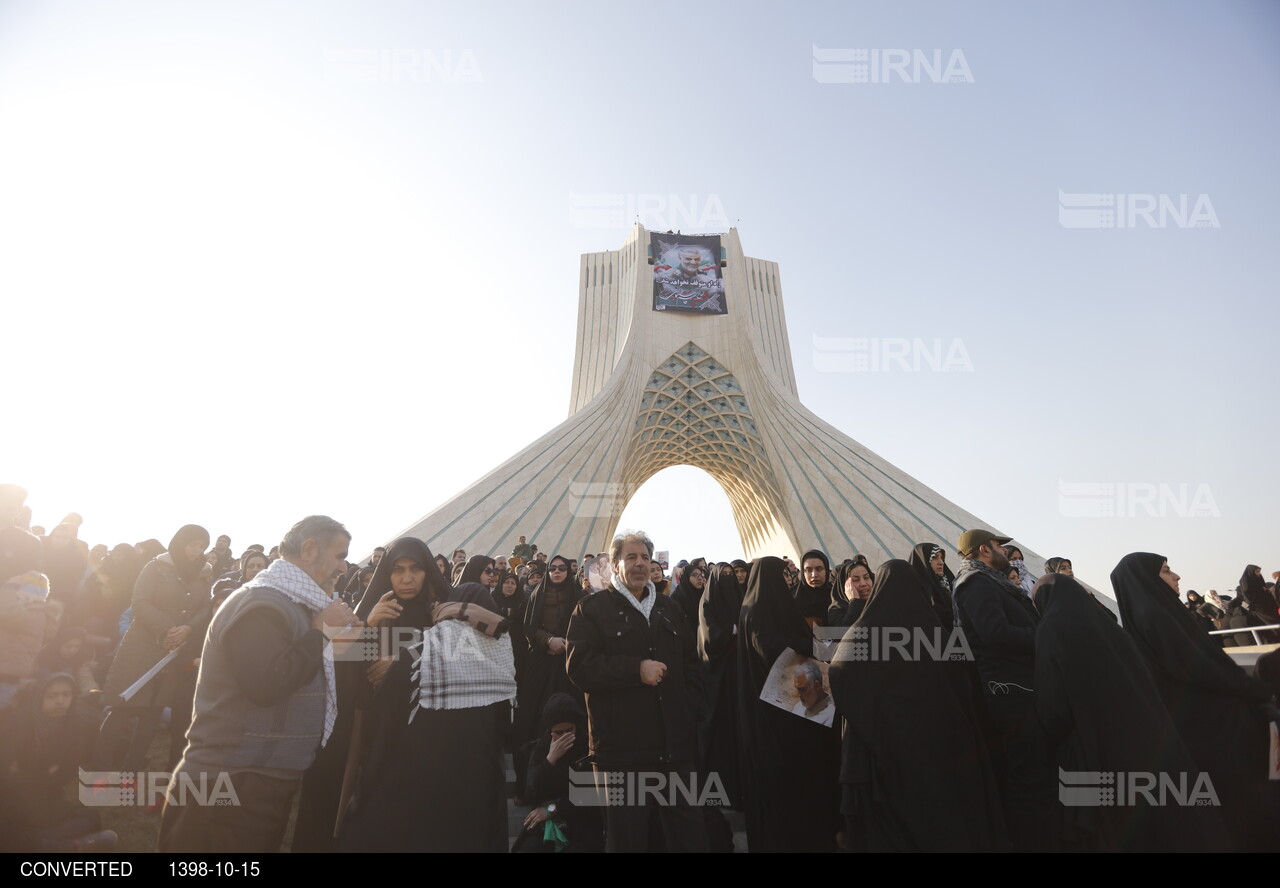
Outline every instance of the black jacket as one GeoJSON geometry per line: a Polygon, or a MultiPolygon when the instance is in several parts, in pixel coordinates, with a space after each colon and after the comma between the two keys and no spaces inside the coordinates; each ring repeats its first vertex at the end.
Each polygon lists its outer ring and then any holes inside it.
{"type": "Polygon", "coordinates": [[[983,693],[987,695],[1021,695],[1031,692],[1034,687],[1034,661],[1035,635],[1038,617],[1032,602],[1025,596],[1008,591],[988,576],[978,571],[961,577],[955,591],[956,615],[976,659],[983,693]]]}
{"type": "Polygon", "coordinates": [[[678,605],[665,596],[656,595],[648,626],[642,614],[615,589],[610,588],[582,600],[573,613],[567,633],[567,669],[570,680],[585,693],[593,761],[606,765],[648,765],[693,764],[697,756],[696,727],[702,688],[701,665],[697,655],[694,633],[678,605]],[[640,663],[647,659],[659,660],[668,667],[663,681],[657,686],[644,685],[640,678],[640,663]]]}

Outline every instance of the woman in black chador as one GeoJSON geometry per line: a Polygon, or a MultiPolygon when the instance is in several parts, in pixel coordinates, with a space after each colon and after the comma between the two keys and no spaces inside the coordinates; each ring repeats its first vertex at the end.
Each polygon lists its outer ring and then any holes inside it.
{"type": "MultiPolygon", "coordinates": [[[[1036,627],[1035,693],[1037,713],[1055,752],[1058,767],[1067,772],[1110,772],[1168,774],[1176,781],[1185,774],[1191,792],[1197,770],[1162,702],[1148,667],[1131,637],[1100,611],[1090,594],[1072,578],[1048,572],[1035,585],[1032,598],[1042,618],[1036,627]]],[[[1141,795],[1123,806],[1060,806],[1059,832],[1064,850],[1099,851],[1225,851],[1232,847],[1216,808],[1208,806],[1181,806],[1170,799],[1162,806],[1151,805],[1141,795]]]]}
{"type": "Polygon", "coordinates": [[[712,567],[711,580],[699,604],[697,641],[699,654],[704,666],[704,696],[699,728],[699,767],[702,772],[718,774],[732,805],[738,808],[740,799],[737,685],[737,628],[745,590],[739,585],[734,568],[712,567]]]}
{"type": "Polygon", "coordinates": [[[838,647],[829,674],[837,709],[846,719],[841,773],[847,844],[861,851],[986,851],[1007,849],[998,791],[978,721],[970,678],[963,661],[951,661],[946,632],[933,606],[929,590],[907,562],[895,559],[878,566],[870,602],[838,647]],[[884,643],[899,639],[905,630],[908,643],[897,647],[884,643]]]}
{"type": "MultiPolygon", "coordinates": [[[[376,682],[382,681],[396,654],[388,647],[382,658],[373,663],[347,659],[334,663],[338,697],[338,714],[328,743],[318,751],[316,760],[304,776],[293,846],[294,851],[318,852],[331,850],[345,777],[349,794],[362,751],[372,736],[367,712],[376,682]],[[353,743],[362,748],[352,749],[353,743]]],[[[389,645],[397,639],[407,642],[410,630],[420,630],[429,625],[431,603],[447,600],[452,592],[426,543],[419,539],[407,536],[392,543],[380,561],[355,613],[369,626],[383,631],[380,636],[389,645]]]]}
{"type": "Polygon", "coordinates": [[[738,698],[742,751],[741,778],[749,851],[835,851],[839,820],[838,782],[840,742],[838,729],[799,716],[759,699],[774,661],[788,648],[803,656],[813,656],[813,635],[787,587],[784,561],[768,556],[753,561],[740,617],[738,644],[738,698]]]}
{"type": "Polygon", "coordinates": [[[526,757],[519,751],[539,735],[540,719],[547,702],[554,693],[568,693],[581,704],[584,700],[581,691],[568,680],[565,663],[566,637],[569,620],[582,594],[581,588],[569,570],[568,558],[557,555],[549,560],[546,575],[542,582],[531,590],[522,620],[518,621],[523,627],[523,639],[526,649],[518,659],[520,669],[518,699],[513,738],[517,787],[524,788],[526,757]]]}
{"type": "Polygon", "coordinates": [[[1179,600],[1178,576],[1171,571],[1163,555],[1133,552],[1122,559],[1110,574],[1124,629],[1131,635],[1149,667],[1160,696],[1199,771],[1207,772],[1221,805],[1219,809],[1236,850],[1277,850],[1280,837],[1269,809],[1267,772],[1268,728],[1261,706],[1271,698],[1267,685],[1243,672],[1211,637],[1202,632],[1179,600]]]}
{"type": "Polygon", "coordinates": [[[950,631],[954,625],[954,614],[952,596],[956,576],[945,563],[945,551],[933,542],[918,543],[913,549],[908,560],[913,570],[929,591],[931,604],[945,630],[950,631]]]}
{"type": "Polygon", "coordinates": [[[452,590],[449,601],[428,603],[426,628],[420,632],[421,643],[402,649],[376,690],[367,712],[371,738],[362,755],[357,789],[345,813],[337,848],[341,851],[405,852],[464,851],[505,853],[508,849],[506,787],[502,753],[510,722],[510,701],[515,697],[515,667],[506,621],[494,611],[495,605],[486,587],[469,583],[452,590]]]}
{"type": "MultiPolygon", "coordinates": [[[[1261,568],[1257,565],[1247,565],[1242,575],[1239,586],[1239,595],[1248,606],[1246,615],[1248,625],[1253,626],[1273,625],[1280,622],[1276,597],[1271,591],[1267,590],[1261,568]]],[[[1272,644],[1280,642],[1280,631],[1276,630],[1259,631],[1258,636],[1263,644],[1272,644]]]]}

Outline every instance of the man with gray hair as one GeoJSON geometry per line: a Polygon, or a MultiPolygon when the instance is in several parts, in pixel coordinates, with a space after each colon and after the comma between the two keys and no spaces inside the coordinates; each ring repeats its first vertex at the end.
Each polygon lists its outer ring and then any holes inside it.
{"type": "Polygon", "coordinates": [[[631,772],[633,779],[624,778],[622,798],[610,797],[606,812],[606,849],[611,852],[649,851],[649,829],[655,804],[668,852],[707,851],[707,839],[700,808],[693,805],[679,787],[701,787],[694,772],[697,754],[696,727],[701,695],[701,674],[694,633],[677,604],[657,592],[649,576],[654,544],[643,532],[628,532],[615,537],[611,548],[612,586],[579,601],[567,630],[567,669],[570,680],[585,692],[592,758],[599,772],[631,772]]]}
{"type": "Polygon", "coordinates": [[[293,798],[303,775],[329,737],[337,714],[332,645],[336,636],[360,622],[333,589],[345,571],[350,535],[340,523],[325,516],[309,516],[292,527],[280,545],[281,557],[228,597],[210,623],[197,678],[193,716],[183,756],[172,776],[161,823],[159,851],[173,853],[254,853],[278,851],[283,840],[293,798]],[[202,804],[211,789],[231,805],[202,804]],[[205,789],[203,795],[190,792],[192,787],[205,789]]]}

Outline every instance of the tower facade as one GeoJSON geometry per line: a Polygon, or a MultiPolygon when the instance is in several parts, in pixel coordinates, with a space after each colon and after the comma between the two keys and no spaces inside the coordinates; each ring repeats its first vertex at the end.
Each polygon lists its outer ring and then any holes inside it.
{"type": "MultiPolygon", "coordinates": [[[[662,256],[654,253],[661,239],[637,225],[620,250],[582,255],[576,353],[569,415],[564,421],[409,528],[405,533],[423,539],[436,551],[508,552],[521,534],[543,551],[571,556],[606,551],[630,496],[656,472],[674,465],[692,465],[707,471],[726,491],[747,558],[768,554],[798,556],[809,548],[819,547],[835,559],[861,553],[874,565],[907,554],[917,542],[936,542],[954,555],[957,538],[965,529],[990,527],[823,421],[799,401],[776,263],[744,256],[736,228],[720,239],[723,269],[694,269],[691,248],[689,281],[719,277],[713,310],[661,310],[655,268],[663,268],[662,256]]],[[[679,237],[672,235],[669,254],[680,257],[679,237]]],[[[1040,558],[1023,546],[1029,564],[1040,558]]]]}

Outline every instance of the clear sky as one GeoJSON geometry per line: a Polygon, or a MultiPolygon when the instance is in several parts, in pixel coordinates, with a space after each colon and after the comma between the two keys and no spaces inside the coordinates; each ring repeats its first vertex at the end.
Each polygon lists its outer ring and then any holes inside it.
{"type": "MultiPolygon", "coordinates": [[[[26,485],[37,524],[80,511],[90,543],[161,537],[192,521],[244,544],[275,542],[297,517],[322,511],[348,524],[358,554],[394,535],[563,419],[569,407],[580,253],[619,248],[637,212],[649,227],[718,232],[736,224],[748,254],[778,262],[801,399],[820,415],[902,469],[1042,554],[1072,556],[1079,576],[1102,589],[1120,556],[1139,549],[1167,555],[1185,590],[1233,587],[1247,561],[1277,571],[1278,321],[1280,6],[1270,2],[672,3],[7,2],[0,8],[0,288],[4,365],[0,478],[26,485]],[[941,373],[911,359],[866,373],[820,370],[814,336],[961,346],[969,366],[941,373]],[[1102,200],[1188,202],[1187,213],[1118,214],[1119,226],[1084,228],[1102,200]],[[885,58],[932,59],[936,49],[958,82],[936,82],[927,65],[886,70],[885,58]],[[602,194],[622,202],[617,224],[582,210],[602,194]]],[[[623,524],[646,528],[673,557],[741,555],[726,497],[706,474],[685,467],[657,475],[634,499],[623,524]]]]}

